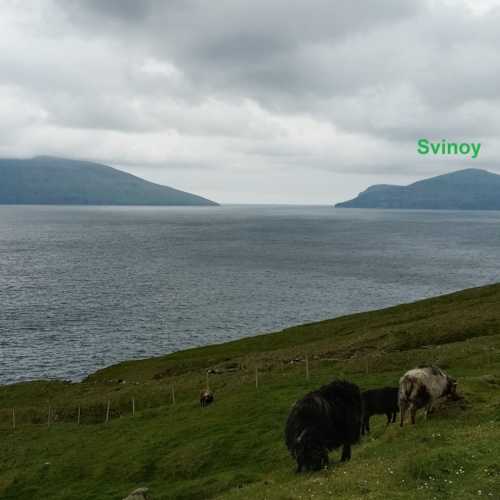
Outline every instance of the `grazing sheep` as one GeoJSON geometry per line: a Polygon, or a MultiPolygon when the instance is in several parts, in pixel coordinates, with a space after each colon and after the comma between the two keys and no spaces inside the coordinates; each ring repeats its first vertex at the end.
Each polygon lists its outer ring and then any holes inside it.
{"type": "Polygon", "coordinates": [[[368,390],[362,393],[363,409],[363,421],[361,431],[362,436],[366,432],[370,432],[370,417],[374,415],[387,415],[387,424],[394,423],[396,420],[396,415],[399,411],[398,399],[399,399],[399,387],[384,387],[384,388],[368,390]]]}
{"type": "Polygon", "coordinates": [[[135,490],[128,496],[124,499],[122,500],[146,500],[149,498],[148,493],[148,488],[139,488],[135,490]]]}
{"type": "Polygon", "coordinates": [[[400,378],[399,389],[399,401],[401,413],[401,428],[404,424],[405,412],[410,411],[412,425],[415,424],[417,410],[425,407],[425,415],[427,420],[435,402],[440,398],[447,397],[458,399],[456,391],[457,382],[438,367],[434,366],[419,367],[406,372],[404,376],[400,378]]]}
{"type": "Polygon", "coordinates": [[[204,390],[200,393],[200,405],[202,408],[209,405],[210,404],[214,401],[214,394],[208,389],[204,390]]]}
{"type": "Polygon", "coordinates": [[[328,452],[343,445],[341,460],[346,461],[351,458],[351,445],[359,441],[362,412],[361,394],[358,386],[347,381],[337,380],[310,393],[293,405],[287,420],[285,434],[286,444],[292,456],[297,461],[297,473],[303,470],[318,470],[329,465],[328,452]]]}

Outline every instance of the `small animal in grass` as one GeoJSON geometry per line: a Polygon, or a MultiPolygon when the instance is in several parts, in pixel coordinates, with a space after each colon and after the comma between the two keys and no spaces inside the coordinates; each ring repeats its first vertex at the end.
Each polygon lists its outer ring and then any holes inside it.
{"type": "Polygon", "coordinates": [[[373,389],[362,392],[363,412],[363,418],[361,432],[363,436],[366,432],[370,432],[370,417],[374,415],[386,415],[388,424],[396,422],[396,415],[399,411],[399,387],[384,387],[379,389],[373,389]]]}
{"type": "Polygon", "coordinates": [[[202,408],[207,406],[214,402],[214,393],[208,389],[201,391],[200,396],[200,405],[202,408]]]}
{"type": "Polygon", "coordinates": [[[351,446],[359,441],[362,415],[362,409],[361,394],[358,386],[348,381],[342,380],[336,380],[315,391],[309,393],[294,404],[287,419],[285,431],[285,439],[287,447],[292,457],[296,460],[297,466],[296,472],[319,470],[329,465],[328,452],[342,446],[341,462],[351,459],[351,446]]]}
{"type": "Polygon", "coordinates": [[[399,385],[399,402],[401,414],[401,419],[400,424],[403,428],[406,412],[410,413],[412,424],[415,424],[417,410],[425,407],[425,417],[427,419],[437,401],[444,398],[456,399],[460,399],[457,393],[457,383],[455,379],[450,376],[437,366],[428,366],[426,367],[419,367],[408,371],[401,377],[399,385]]]}

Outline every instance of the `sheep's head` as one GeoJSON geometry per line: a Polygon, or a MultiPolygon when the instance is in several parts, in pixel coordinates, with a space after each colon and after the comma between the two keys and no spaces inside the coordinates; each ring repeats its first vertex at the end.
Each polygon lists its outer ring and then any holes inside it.
{"type": "Polygon", "coordinates": [[[317,471],[327,465],[328,457],[328,452],[323,443],[321,438],[316,430],[308,428],[308,429],[303,430],[296,440],[294,453],[298,466],[297,472],[306,471],[317,471]]]}
{"type": "Polygon", "coordinates": [[[445,390],[445,394],[449,399],[456,400],[461,399],[457,392],[457,380],[451,377],[448,377],[446,391],[445,390]]]}

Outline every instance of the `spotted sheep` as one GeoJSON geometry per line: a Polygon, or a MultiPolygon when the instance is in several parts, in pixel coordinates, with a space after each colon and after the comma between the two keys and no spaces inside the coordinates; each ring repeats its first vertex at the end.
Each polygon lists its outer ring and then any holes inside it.
{"type": "Polygon", "coordinates": [[[436,401],[446,397],[457,398],[456,388],[457,384],[456,380],[451,377],[438,367],[434,366],[428,366],[426,367],[419,367],[408,371],[401,378],[399,384],[399,403],[401,415],[401,427],[403,426],[406,413],[409,411],[412,424],[415,424],[416,414],[418,409],[425,408],[425,414],[426,420],[436,401]]]}
{"type": "Polygon", "coordinates": [[[201,391],[200,396],[200,405],[202,408],[207,406],[214,402],[214,393],[208,389],[201,391]]]}

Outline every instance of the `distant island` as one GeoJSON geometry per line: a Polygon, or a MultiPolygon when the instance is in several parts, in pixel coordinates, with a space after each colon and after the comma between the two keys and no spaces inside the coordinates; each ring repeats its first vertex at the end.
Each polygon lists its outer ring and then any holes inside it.
{"type": "Polygon", "coordinates": [[[336,204],[336,208],[369,208],[402,209],[493,210],[500,210],[500,176],[485,170],[470,168],[422,180],[406,186],[388,185],[374,185],[359,194],[355,199],[336,204]]]}
{"type": "Polygon", "coordinates": [[[0,204],[114,205],[201,206],[214,206],[218,203],[199,196],[169,187],[153,183],[103,164],[45,156],[40,156],[30,159],[0,159],[0,204]]]}

